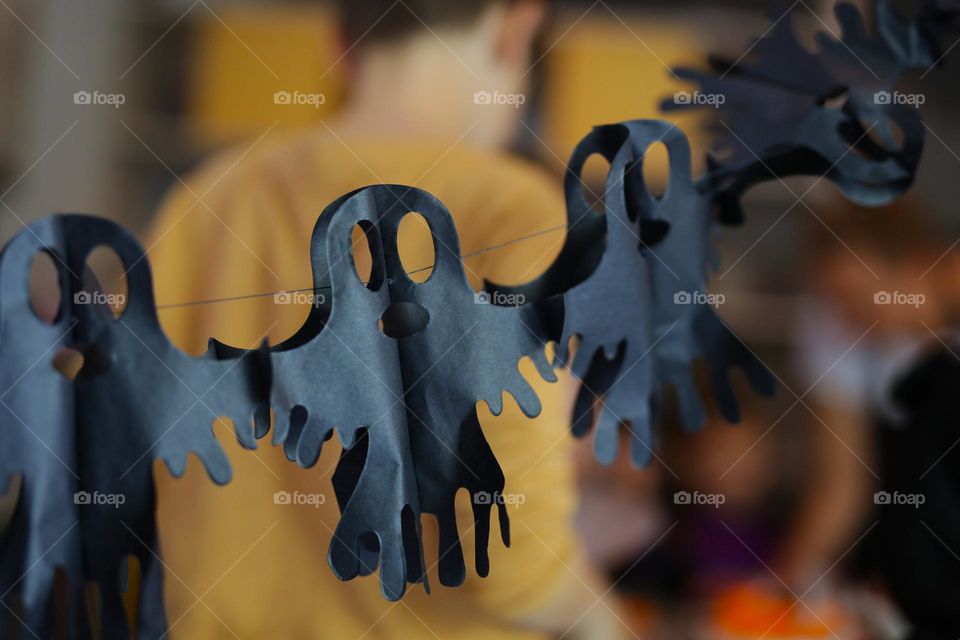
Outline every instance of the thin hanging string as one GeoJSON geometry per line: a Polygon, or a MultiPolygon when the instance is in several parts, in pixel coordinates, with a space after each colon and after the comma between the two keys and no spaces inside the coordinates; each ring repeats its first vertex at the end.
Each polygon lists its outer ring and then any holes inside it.
{"type": "MultiPolygon", "coordinates": [[[[160,305],[156,307],[158,311],[164,310],[239,301],[269,297],[283,294],[306,293],[329,289],[329,286],[281,290],[211,299],[160,305]]],[[[460,255],[461,260],[473,257],[494,251],[541,236],[568,229],[567,223],[542,230],[465,254],[460,255]]],[[[407,272],[407,276],[434,269],[435,265],[431,265],[407,272]]],[[[374,281],[367,281],[363,285],[370,285],[374,281]]]]}

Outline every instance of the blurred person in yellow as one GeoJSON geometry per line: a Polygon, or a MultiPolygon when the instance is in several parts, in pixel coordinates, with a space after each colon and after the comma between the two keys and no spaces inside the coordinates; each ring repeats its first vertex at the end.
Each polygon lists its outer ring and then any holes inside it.
{"type": "MultiPolygon", "coordinates": [[[[532,48],[547,11],[545,0],[478,0],[456,3],[445,0],[342,0],[341,9],[346,54],[340,64],[352,65],[350,99],[337,116],[306,131],[267,137],[239,147],[210,162],[167,197],[148,244],[160,306],[310,287],[309,241],[316,218],[326,205],[348,191],[377,182],[415,185],[440,197],[454,216],[464,255],[565,223],[561,183],[503,151],[520,125],[520,102],[533,64],[532,48]]],[[[571,382],[564,378],[557,385],[534,381],[545,408],[539,419],[526,420],[511,399],[498,419],[481,406],[483,429],[507,476],[507,492],[524,496],[521,506],[510,506],[512,548],[503,549],[493,524],[490,577],[482,579],[471,572],[461,588],[442,588],[432,568],[433,596],[414,586],[399,603],[385,602],[376,576],[340,583],[326,563],[327,548],[339,515],[329,482],[341,448],[334,438],[314,468],[301,470],[265,439],[256,452],[241,451],[224,424],[214,428],[230,457],[235,477],[229,486],[216,488],[193,458],[184,479],[173,479],[160,470],[160,515],[168,613],[173,638],[465,638],[537,638],[551,635],[615,637],[625,633],[601,584],[585,564],[570,525],[576,502],[568,427],[571,382]],[[275,504],[277,491],[323,496],[306,505],[275,504]]],[[[203,351],[208,335],[237,346],[255,346],[266,336],[273,344],[293,334],[306,318],[307,305],[284,304],[270,296],[161,309],[162,323],[174,343],[193,354],[203,351]]],[[[556,257],[563,240],[557,231],[464,259],[469,280],[478,288],[483,278],[514,284],[534,278],[556,257]]],[[[424,230],[401,239],[401,255],[408,270],[432,265],[432,241],[424,230]]],[[[474,549],[468,495],[459,495],[457,507],[467,566],[474,549]]],[[[426,563],[435,568],[437,553],[436,523],[424,517],[426,563]]],[[[355,402],[363,402],[364,389],[357,389],[355,402]]],[[[358,256],[358,271],[370,267],[358,256]]]]}

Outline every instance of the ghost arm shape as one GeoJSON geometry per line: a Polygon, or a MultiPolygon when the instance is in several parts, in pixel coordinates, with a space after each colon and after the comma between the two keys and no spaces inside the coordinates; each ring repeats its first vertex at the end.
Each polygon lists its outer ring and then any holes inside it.
{"type": "Polygon", "coordinates": [[[598,459],[609,464],[617,455],[620,425],[628,425],[631,435],[631,457],[635,467],[648,464],[654,452],[652,430],[663,382],[677,387],[686,425],[693,428],[703,423],[703,411],[689,371],[694,358],[705,357],[711,370],[725,417],[736,421],[738,413],[726,373],[732,365],[743,368],[757,391],[768,394],[774,389],[769,372],[704,304],[677,304],[678,297],[703,294],[710,251],[708,236],[711,224],[710,197],[696,188],[691,178],[689,146],[684,135],[667,122],[638,120],[595,128],[577,147],[568,165],[565,184],[569,233],[558,260],[537,280],[515,288],[486,283],[491,292],[526,295],[528,299],[561,301],[564,311],[562,328],[552,327],[549,338],[558,342],[558,362],[567,363],[569,341],[575,337],[581,342],[569,368],[582,384],[574,410],[573,433],[580,438],[590,432],[594,421],[594,404],[599,404],[595,449],[598,459]],[[661,141],[670,152],[670,185],[662,198],[652,197],[644,182],[641,163],[648,148],[661,141]],[[583,195],[582,169],[588,157],[600,153],[609,163],[602,216],[591,210],[583,195]]]}
{"type": "MultiPolygon", "coordinates": [[[[233,420],[240,442],[254,448],[254,420],[263,432],[269,393],[269,360],[265,351],[251,352],[233,360],[219,360],[215,344],[204,358],[194,358],[176,349],[165,337],[157,321],[149,269],[142,246],[112,222],[85,216],[57,215],[34,224],[11,242],[0,264],[2,314],[22,318],[16,325],[4,322],[6,344],[17,343],[16,351],[40,352],[29,374],[38,381],[12,387],[9,404],[19,413],[50,412],[37,420],[36,445],[23,446],[23,434],[5,423],[0,450],[17,452],[17,460],[4,462],[5,470],[23,473],[23,490],[13,524],[5,534],[2,552],[5,590],[18,594],[25,615],[20,623],[31,632],[46,629],[52,612],[46,591],[55,568],[64,568],[70,585],[70,637],[85,637],[88,627],[83,609],[85,582],[95,583],[99,590],[99,610],[95,613],[106,637],[127,637],[129,625],[119,594],[126,590],[127,558],[133,556],[140,562],[141,581],[137,617],[139,638],[160,638],[166,631],[162,594],[162,573],[154,514],[156,501],[152,472],[154,460],[163,459],[175,476],[183,474],[188,453],[196,453],[215,482],[222,484],[230,479],[230,466],[213,433],[212,421],[224,416],[233,420]],[[30,260],[40,250],[56,256],[62,293],[58,318],[51,327],[36,328],[25,293],[30,260]],[[93,249],[103,244],[116,252],[127,271],[128,299],[120,317],[98,301],[99,290],[89,277],[85,261],[93,249]],[[84,364],[72,385],[54,370],[50,362],[56,349],[70,346],[84,355],[84,364]],[[7,582],[8,570],[45,551],[42,561],[26,572],[22,582],[7,582]],[[49,547],[33,548],[68,527],[63,539],[49,547]],[[23,536],[32,543],[26,556],[12,542],[23,536]],[[36,512],[43,512],[47,519],[37,523],[36,512]]],[[[4,354],[0,374],[13,376],[23,357],[4,354]]]]}
{"type": "MultiPolygon", "coordinates": [[[[74,577],[82,575],[82,546],[73,501],[78,481],[73,387],[49,364],[54,354],[69,343],[70,322],[48,325],[40,320],[31,307],[28,285],[31,262],[38,251],[58,243],[59,229],[52,227],[36,229],[37,237],[24,232],[10,242],[0,255],[0,381],[0,483],[5,491],[11,490],[15,475],[22,479],[16,508],[0,540],[0,592],[5,606],[0,623],[13,629],[13,611],[21,621],[20,635],[26,637],[27,629],[41,637],[51,637],[56,624],[52,588],[58,566],[74,577]]],[[[82,618],[74,601],[66,615],[67,624],[80,626],[82,618]]],[[[61,289],[67,283],[61,276],[61,289]]]]}
{"type": "Polygon", "coordinates": [[[685,427],[693,429],[703,426],[706,418],[693,378],[691,367],[696,359],[704,358],[721,413],[728,422],[739,422],[739,408],[729,380],[729,370],[735,366],[743,371],[755,392],[768,396],[775,391],[774,379],[769,370],[720,318],[717,312],[718,299],[707,294],[708,269],[717,259],[709,241],[714,224],[710,192],[697,187],[692,178],[690,146],[686,136],[672,124],[650,120],[625,123],[631,134],[626,144],[632,149],[631,169],[625,179],[626,200],[633,205],[640,222],[668,224],[670,229],[659,241],[647,246],[655,343],[652,348],[659,381],[671,384],[677,390],[681,416],[685,427]],[[669,183],[662,197],[652,196],[645,182],[641,166],[648,148],[657,141],[663,143],[669,155],[669,183]]]}
{"type": "MultiPolygon", "coordinates": [[[[791,18],[780,16],[765,36],[755,41],[745,57],[735,62],[712,58],[710,71],[678,69],[676,75],[699,84],[699,93],[723,96],[714,123],[719,142],[706,179],[717,194],[721,221],[733,224],[742,222],[741,195],[755,184],[772,179],[798,175],[826,176],[851,200],[866,207],[887,204],[911,186],[922,152],[925,132],[917,109],[890,99],[900,75],[910,69],[926,69],[935,62],[934,47],[919,25],[908,21],[883,0],[877,4],[877,33],[868,32],[858,8],[844,2],[836,5],[836,15],[842,30],[839,39],[820,32],[816,51],[808,51],[797,38],[791,18]]],[[[665,110],[696,108],[692,100],[683,105],[669,99],[662,104],[665,110]]]]}
{"type": "Polygon", "coordinates": [[[498,499],[505,483],[500,466],[485,439],[476,416],[476,402],[485,401],[495,415],[501,413],[504,391],[514,397],[527,417],[540,412],[539,399],[517,368],[521,358],[530,357],[545,380],[555,379],[545,355],[539,313],[533,306],[505,307],[479,303],[464,275],[452,218],[440,202],[420,189],[382,184],[353,192],[329,206],[317,222],[311,246],[315,292],[327,292],[295,337],[273,349],[273,406],[277,416],[274,442],[283,442],[288,457],[309,468],[317,462],[322,445],[335,431],[345,447],[333,479],[341,515],[329,552],[330,565],[341,580],[372,573],[380,565],[382,592],[387,599],[400,599],[408,583],[426,581],[420,532],[421,513],[436,515],[440,528],[439,580],[446,586],[459,585],[466,576],[454,511],[456,491],[464,487],[472,494],[477,540],[476,571],[485,576],[489,567],[486,552],[491,506],[497,504],[505,543],[508,529],[505,507],[498,499]],[[436,259],[431,276],[423,283],[414,283],[402,268],[397,243],[398,224],[409,211],[423,215],[432,232],[436,259]],[[374,264],[369,283],[360,282],[353,265],[351,234],[355,225],[362,227],[374,264]]]}

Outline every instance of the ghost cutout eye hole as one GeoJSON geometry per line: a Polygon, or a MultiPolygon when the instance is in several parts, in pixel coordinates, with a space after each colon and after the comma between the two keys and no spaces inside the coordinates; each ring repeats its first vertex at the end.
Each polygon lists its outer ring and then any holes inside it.
{"type": "Polygon", "coordinates": [[[598,215],[604,215],[606,210],[604,201],[605,191],[605,186],[610,169],[610,164],[601,153],[593,153],[585,160],[580,176],[579,192],[585,206],[590,210],[598,215]]]}
{"type": "Polygon", "coordinates": [[[88,254],[83,275],[83,290],[74,296],[74,304],[91,304],[109,312],[115,319],[119,319],[126,310],[128,299],[128,286],[126,270],[123,263],[115,251],[107,245],[99,245],[88,254]]]}
{"type": "Polygon", "coordinates": [[[646,149],[641,160],[643,180],[647,191],[651,198],[658,201],[662,199],[669,187],[670,172],[669,165],[670,161],[668,148],[664,142],[657,142],[646,149]]]}
{"type": "Polygon", "coordinates": [[[54,325],[60,320],[62,304],[62,279],[59,265],[51,253],[45,249],[37,252],[31,261],[28,277],[28,297],[31,308],[36,317],[45,324],[54,325]]]}
{"type": "Polygon", "coordinates": [[[420,213],[410,212],[403,217],[399,225],[397,233],[397,242],[401,265],[408,276],[413,282],[421,284],[427,281],[433,275],[436,258],[436,252],[433,235],[428,222],[420,213]]]}
{"type": "Polygon", "coordinates": [[[355,273],[360,282],[369,290],[376,291],[380,289],[385,280],[382,256],[382,241],[378,230],[374,224],[367,220],[362,220],[352,227],[351,238],[351,247],[352,259],[355,273]]]}

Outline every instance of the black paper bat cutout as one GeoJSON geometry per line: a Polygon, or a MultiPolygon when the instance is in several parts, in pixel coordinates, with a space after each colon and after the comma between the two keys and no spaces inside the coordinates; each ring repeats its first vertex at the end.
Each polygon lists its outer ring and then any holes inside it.
{"type": "Polygon", "coordinates": [[[92,612],[106,638],[128,637],[130,628],[119,594],[126,590],[127,557],[138,559],[141,569],[137,638],[159,638],[166,632],[162,595],[162,574],[154,515],[156,498],[151,466],[160,457],[176,477],[183,474],[189,452],[197,455],[214,481],[223,485],[231,478],[230,466],[213,433],[212,422],[221,416],[233,419],[239,441],[248,448],[255,447],[253,420],[261,433],[267,429],[270,361],[264,349],[227,362],[214,343],[203,358],[193,358],[175,348],[163,334],[156,316],[150,272],[142,247],[119,226],[102,219],[76,215],[57,215],[35,223],[12,240],[0,256],[0,373],[5,389],[0,416],[0,478],[6,483],[15,473],[22,476],[22,489],[13,519],[0,542],[0,592],[20,635],[51,637],[57,617],[51,593],[55,570],[64,570],[69,591],[66,625],[68,637],[88,637],[89,631],[83,589],[90,582],[99,587],[99,610],[92,612]],[[30,308],[28,284],[31,260],[41,251],[52,255],[58,265],[61,295],[58,319],[50,326],[43,325],[30,308]],[[127,270],[128,298],[119,319],[101,300],[103,294],[85,266],[90,251],[102,245],[114,250],[127,270]],[[82,353],[85,361],[72,385],[52,367],[53,356],[64,346],[82,353]]]}
{"type": "Polygon", "coordinates": [[[565,179],[568,215],[568,237],[559,257],[539,279],[516,288],[487,283],[487,287],[501,295],[524,295],[529,300],[561,299],[564,307],[563,327],[553,327],[549,338],[558,342],[558,363],[567,362],[569,341],[575,336],[581,341],[570,370],[583,383],[575,407],[573,432],[581,438],[592,428],[594,404],[601,404],[594,449],[599,460],[608,464],[616,457],[620,424],[629,423],[632,436],[631,457],[635,466],[648,465],[653,453],[652,425],[664,383],[678,389],[684,423],[689,429],[702,426],[705,416],[690,373],[693,361],[703,356],[710,370],[724,417],[734,422],[739,419],[737,404],[729,385],[728,368],[741,367],[758,393],[772,394],[774,385],[769,371],[726,327],[706,301],[707,266],[710,261],[711,191],[697,188],[691,178],[690,147],[682,132],[664,121],[640,120],[595,128],[574,150],[565,179]],[[582,168],[592,154],[600,154],[610,162],[602,216],[593,212],[583,195],[582,168]],[[662,141],[670,155],[670,186],[661,198],[653,197],[645,183],[641,164],[649,147],[662,141]]]}
{"type": "Polygon", "coordinates": [[[323,443],[336,432],[345,449],[332,480],[342,514],[329,551],[330,566],[342,580],[372,573],[380,565],[382,592],[391,601],[402,597],[407,583],[426,582],[420,531],[420,514],[436,514],[440,529],[439,579],[443,585],[458,586],[466,576],[454,510],[455,493],[462,487],[471,492],[476,529],[476,570],[481,577],[488,573],[487,548],[491,507],[497,504],[504,543],[508,543],[508,519],[501,496],[506,480],[481,430],[476,413],[476,402],[485,401],[496,416],[503,411],[503,391],[513,396],[526,416],[538,416],[541,402],[517,368],[521,358],[529,357],[546,380],[556,380],[545,354],[537,306],[500,307],[471,290],[463,272],[458,239],[450,214],[436,198],[413,187],[380,185],[350,193],[326,208],[315,229],[311,249],[317,303],[299,333],[273,349],[273,406],[276,416],[274,443],[283,442],[288,457],[309,468],[317,462],[323,443]],[[409,279],[400,261],[396,235],[401,221],[410,211],[422,214],[432,231],[436,260],[431,276],[420,285],[409,279]],[[374,262],[370,283],[361,282],[354,268],[351,235],[356,224],[362,228],[374,262]]]}
{"type": "Polygon", "coordinates": [[[895,89],[900,76],[905,70],[930,67],[936,61],[935,46],[921,25],[907,20],[885,1],[877,2],[876,33],[869,33],[858,8],[841,2],[834,9],[842,30],[839,39],[820,32],[817,51],[810,51],[797,39],[791,17],[773,16],[776,22],[767,35],[755,41],[743,60],[733,61],[711,58],[711,71],[677,69],[677,75],[700,84],[698,93],[681,92],[663,103],[664,110],[717,107],[718,146],[710,164],[710,176],[722,222],[739,223],[743,217],[739,201],[743,193],[755,184],[774,178],[798,175],[827,176],[850,200],[869,207],[889,203],[912,184],[922,151],[925,133],[917,107],[895,89]]]}

